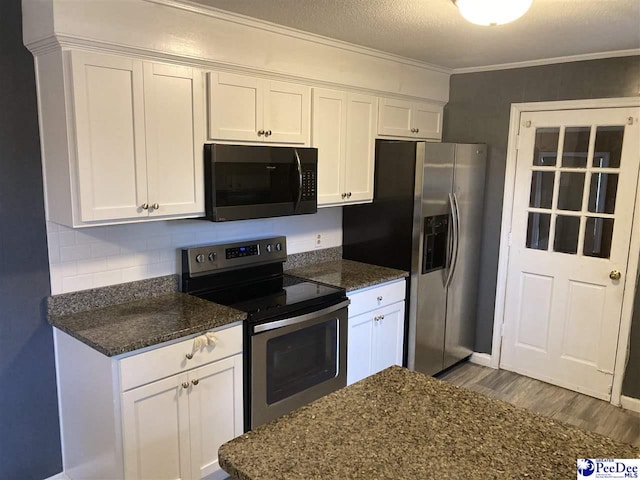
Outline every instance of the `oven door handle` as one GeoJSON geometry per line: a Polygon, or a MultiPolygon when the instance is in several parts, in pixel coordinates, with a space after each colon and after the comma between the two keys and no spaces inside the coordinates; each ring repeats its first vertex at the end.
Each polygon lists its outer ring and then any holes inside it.
{"type": "Polygon", "coordinates": [[[349,300],[344,300],[344,301],[326,308],[295,317],[285,319],[258,325],[254,327],[254,333],[264,332],[305,322],[326,314],[334,312],[348,306],[350,302],[349,300]]]}
{"type": "Polygon", "coordinates": [[[301,161],[298,150],[294,147],[294,154],[296,162],[298,182],[297,188],[298,186],[297,196],[294,208],[294,212],[297,211],[301,202],[303,186],[303,179],[301,161]]]}

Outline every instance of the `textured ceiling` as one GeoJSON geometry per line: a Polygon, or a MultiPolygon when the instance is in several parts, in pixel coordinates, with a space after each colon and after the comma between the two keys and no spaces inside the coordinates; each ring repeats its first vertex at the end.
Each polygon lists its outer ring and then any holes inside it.
{"type": "Polygon", "coordinates": [[[559,57],[610,52],[640,48],[640,0],[534,0],[532,7],[524,17],[510,24],[491,27],[476,26],[465,21],[450,0],[195,0],[195,3],[233,12],[278,24],[452,69],[467,68],[549,59],[559,57]]]}

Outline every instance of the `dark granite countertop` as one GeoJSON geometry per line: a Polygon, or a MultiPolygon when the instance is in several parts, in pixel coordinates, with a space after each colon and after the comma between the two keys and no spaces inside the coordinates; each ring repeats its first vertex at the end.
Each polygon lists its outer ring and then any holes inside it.
{"type": "Polygon", "coordinates": [[[233,479],[250,480],[273,479],[327,480],[332,479],[484,479],[491,478],[510,479],[528,477],[546,479],[576,478],[576,462],[578,458],[639,458],[640,449],[561,423],[466,389],[399,367],[391,368],[331,394],[221,446],[219,450],[220,465],[233,479]]]}
{"type": "Polygon", "coordinates": [[[386,282],[407,277],[409,273],[405,271],[399,270],[343,259],[343,260],[319,263],[289,270],[286,273],[308,279],[344,288],[349,292],[363,288],[386,282]]]}
{"type": "Polygon", "coordinates": [[[113,356],[227,325],[246,319],[246,313],[183,293],[177,292],[130,302],[64,315],[49,315],[49,323],[81,341],[107,356],[113,356]]]}

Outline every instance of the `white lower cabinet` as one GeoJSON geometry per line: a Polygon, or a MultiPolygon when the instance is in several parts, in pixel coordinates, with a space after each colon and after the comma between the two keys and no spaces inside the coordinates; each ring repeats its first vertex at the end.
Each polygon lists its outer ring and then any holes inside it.
{"type": "Polygon", "coordinates": [[[200,479],[227,478],[218,465],[217,449],[224,443],[242,433],[242,355],[235,355],[229,358],[131,390],[122,394],[122,410],[125,470],[125,479],[200,479]]]}
{"type": "Polygon", "coordinates": [[[222,444],[243,433],[243,386],[242,325],[216,331],[217,345],[192,353],[193,338],[125,357],[107,357],[55,328],[56,353],[65,475],[70,479],[92,479],[119,478],[127,480],[198,479],[214,480],[228,478],[218,464],[218,449],[222,444]]]}
{"type": "Polygon", "coordinates": [[[358,291],[349,294],[354,314],[350,313],[348,323],[347,372],[347,384],[349,385],[393,365],[402,365],[403,356],[405,297],[405,281],[401,280],[386,285],[358,291]]]}

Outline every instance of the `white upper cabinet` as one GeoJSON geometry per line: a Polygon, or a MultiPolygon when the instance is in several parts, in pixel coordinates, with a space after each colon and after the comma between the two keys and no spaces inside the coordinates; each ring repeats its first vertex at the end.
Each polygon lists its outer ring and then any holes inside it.
{"type": "Polygon", "coordinates": [[[248,76],[221,72],[209,72],[209,125],[208,134],[210,140],[261,142],[300,144],[309,145],[311,92],[310,87],[296,84],[275,81],[248,76]]]}
{"type": "Polygon", "coordinates": [[[318,206],[325,206],[367,202],[373,200],[373,177],[375,142],[375,125],[377,106],[377,97],[339,91],[314,88],[313,99],[313,119],[312,146],[318,148],[318,206]]]}
{"type": "Polygon", "coordinates": [[[204,210],[203,192],[204,96],[202,73],[192,68],[147,62],[122,56],[71,50],[68,54],[69,70],[63,68],[64,53],[54,52],[38,59],[38,86],[48,219],[68,226],[83,226],[140,221],[157,218],[180,218],[201,216],[204,210]]]}
{"type": "Polygon", "coordinates": [[[203,147],[205,139],[204,116],[204,93],[202,72],[188,67],[144,62],[145,107],[147,158],[148,200],[150,215],[175,216],[201,213],[203,209],[204,188],[203,159],[203,147]]]}
{"type": "MultiPolygon", "coordinates": [[[[121,57],[83,52],[71,52],[72,83],[78,176],[77,188],[80,198],[80,222],[86,222],[116,219],[129,219],[149,215],[140,206],[147,201],[147,187],[143,76],[143,66],[141,61],[121,57]]],[[[63,208],[63,206],[49,204],[50,208],[63,208]]]]}
{"type": "Polygon", "coordinates": [[[378,113],[378,135],[388,136],[440,140],[442,136],[442,121],[443,105],[437,103],[417,102],[386,98],[381,98],[378,113]]]}

